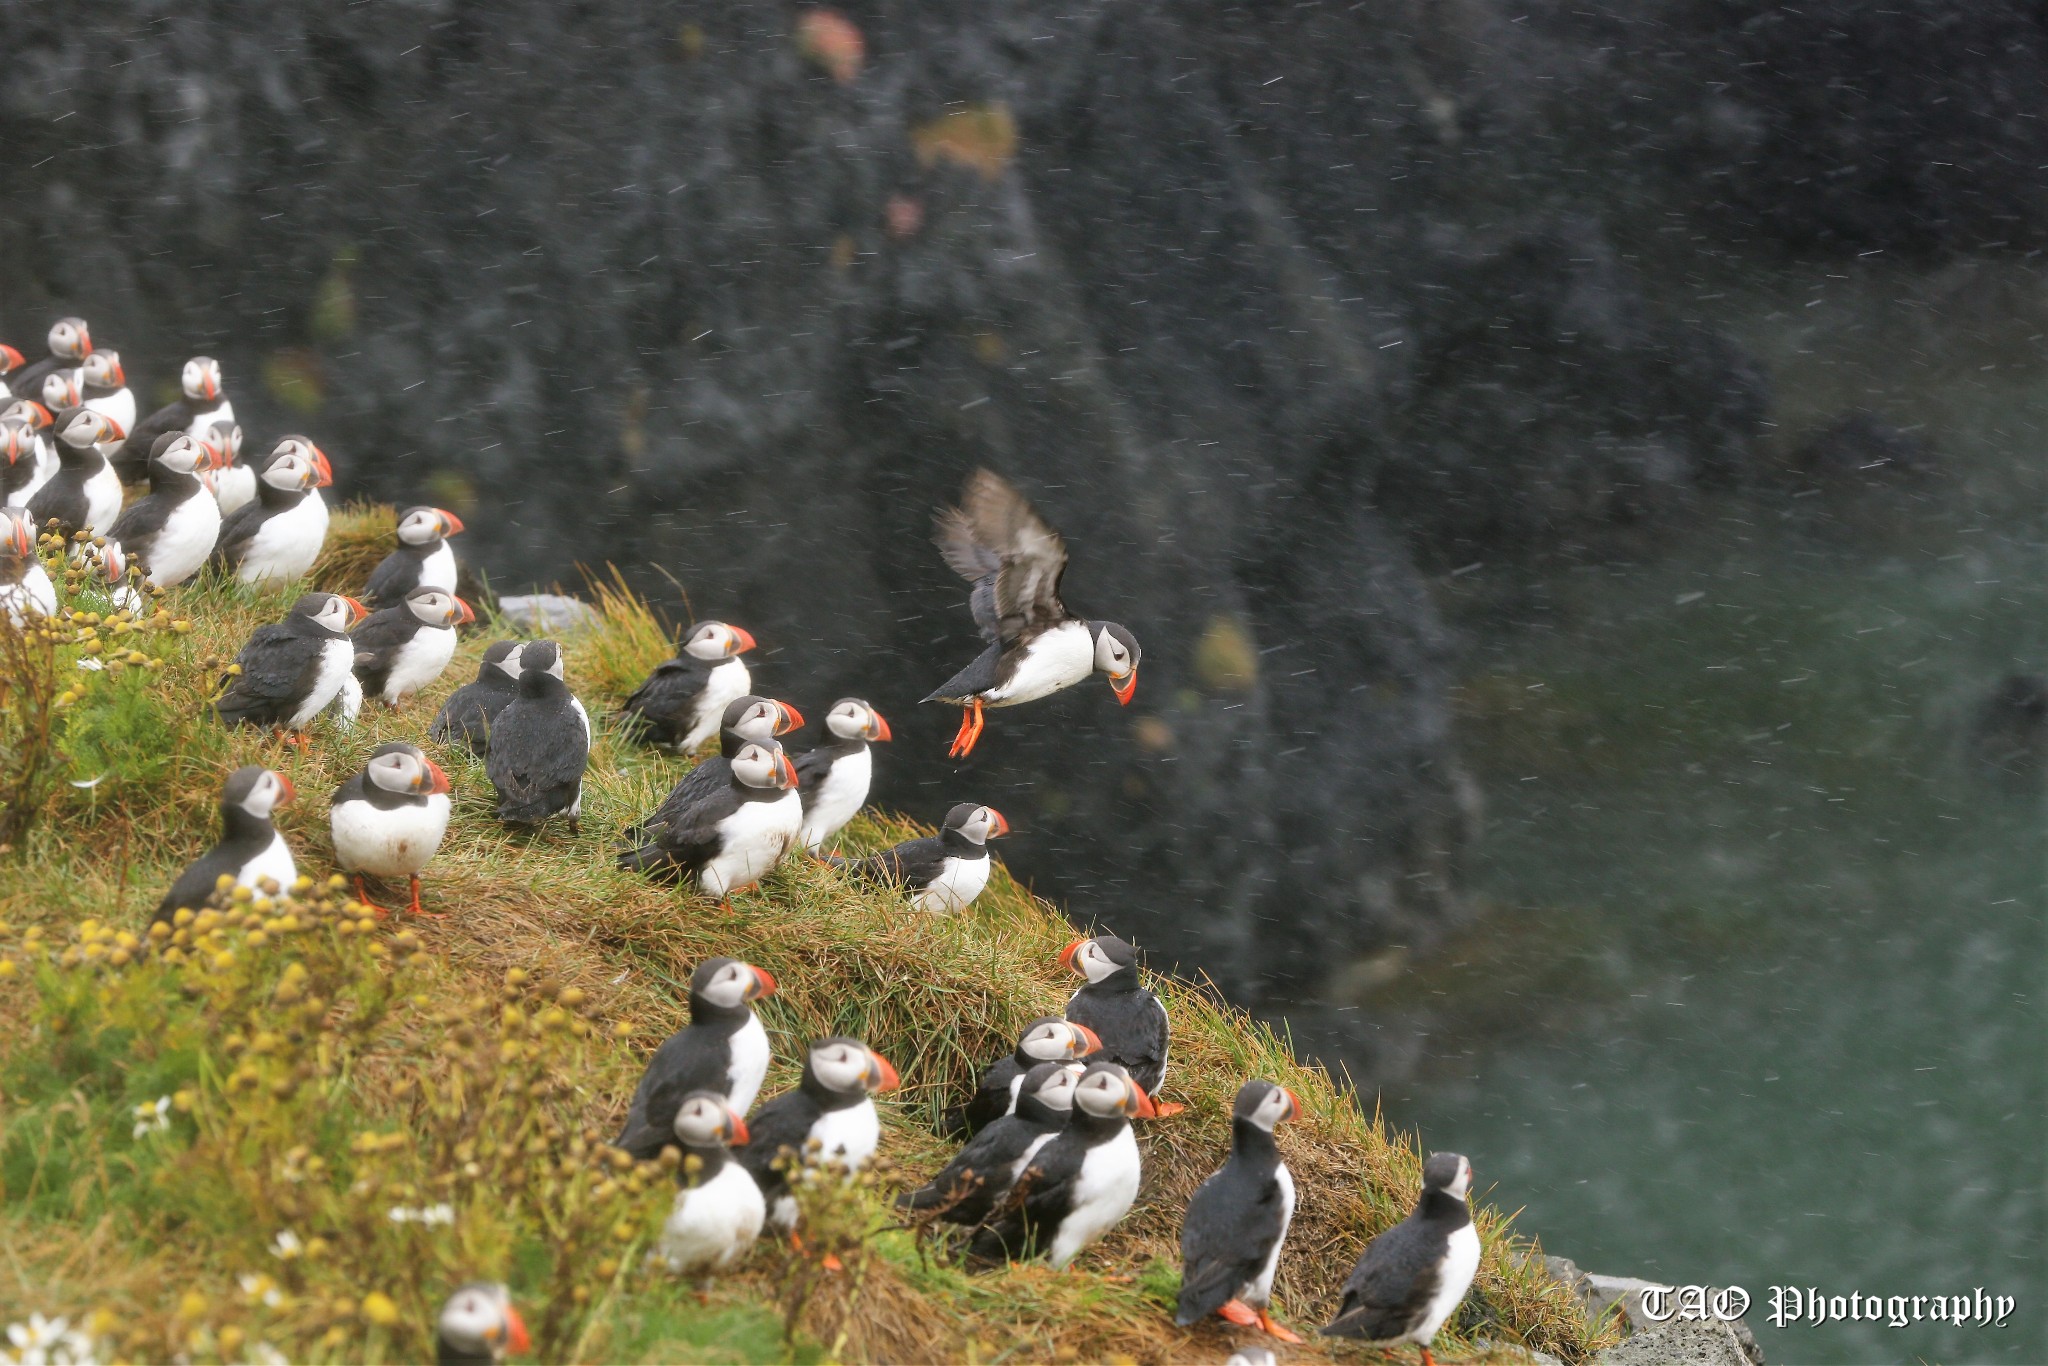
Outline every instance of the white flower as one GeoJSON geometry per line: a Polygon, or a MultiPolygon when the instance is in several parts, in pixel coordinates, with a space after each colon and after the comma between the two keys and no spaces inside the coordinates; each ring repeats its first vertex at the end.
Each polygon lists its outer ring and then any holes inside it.
{"type": "Polygon", "coordinates": [[[95,658],[84,657],[77,661],[77,668],[92,671],[102,671],[105,667],[104,663],[95,658]]]}
{"type": "Polygon", "coordinates": [[[6,1359],[24,1366],[91,1366],[95,1359],[92,1342],[84,1333],[70,1329],[68,1318],[46,1318],[40,1314],[31,1314],[28,1324],[10,1324],[6,1330],[7,1339],[14,1349],[6,1359]]]}
{"type": "Polygon", "coordinates": [[[238,1279],[242,1291],[253,1302],[260,1302],[267,1307],[276,1308],[282,1303],[283,1298],[274,1281],[267,1275],[242,1274],[238,1279]]]}
{"type": "Polygon", "coordinates": [[[388,1211],[388,1218],[395,1223],[402,1224],[413,1222],[428,1226],[453,1225],[455,1217],[451,1204],[442,1203],[422,1208],[394,1207],[388,1211]]]}
{"type": "Polygon", "coordinates": [[[155,1102],[138,1105],[133,1109],[137,1120],[133,1130],[133,1137],[139,1141],[151,1134],[165,1132],[170,1128],[168,1114],[173,1102],[171,1096],[165,1095],[155,1102]]]}
{"type": "Polygon", "coordinates": [[[296,1234],[289,1230],[281,1230],[276,1234],[270,1249],[273,1256],[283,1260],[288,1260],[301,1256],[304,1250],[302,1242],[296,1234]]]}
{"type": "Polygon", "coordinates": [[[249,1345],[244,1352],[245,1359],[252,1366],[289,1366],[289,1360],[284,1354],[266,1342],[259,1341],[249,1345]]]}

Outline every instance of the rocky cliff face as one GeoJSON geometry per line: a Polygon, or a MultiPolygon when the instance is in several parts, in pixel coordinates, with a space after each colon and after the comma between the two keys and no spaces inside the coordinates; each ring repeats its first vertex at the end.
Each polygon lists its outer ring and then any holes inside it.
{"type": "MultiPolygon", "coordinates": [[[[1711,481],[1740,478],[1767,395],[1731,345],[1649,308],[1582,172],[1603,166],[1600,95],[1621,100],[1599,22],[1485,3],[1338,6],[872,3],[825,14],[787,6],[427,1],[352,6],[196,0],[173,11],[135,3],[8,9],[0,129],[16,170],[0,233],[8,339],[22,345],[57,311],[82,311],[146,386],[200,350],[221,356],[255,444],[303,427],[324,442],[349,493],[447,502],[471,517],[465,549],[508,586],[615,561],[658,597],[747,624],[764,643],[761,683],[807,707],[865,694],[897,723],[881,798],[927,816],[966,796],[1002,805],[1020,831],[1005,854],[1045,892],[1239,991],[1312,984],[1352,950],[1427,942],[1458,914],[1455,862],[1469,822],[1445,705],[1452,653],[1425,575],[1556,550],[1616,520],[1655,526],[1711,481]],[[1130,623],[1148,652],[1136,705],[1121,713],[1098,686],[993,721],[971,764],[941,759],[952,715],[911,718],[917,699],[977,649],[963,596],[928,544],[928,514],[980,462],[1018,479],[1077,550],[1066,593],[1078,609],[1130,623]]],[[[1701,54],[1720,7],[1661,8],[1701,54]]],[[[1654,106],[1664,134],[1704,115],[1668,92],[1654,106]]]]}

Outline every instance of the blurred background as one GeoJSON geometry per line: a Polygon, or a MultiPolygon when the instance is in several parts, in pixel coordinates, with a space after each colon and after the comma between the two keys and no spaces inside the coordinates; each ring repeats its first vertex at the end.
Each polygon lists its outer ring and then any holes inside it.
{"type": "Polygon", "coordinates": [[[1772,1360],[2048,1360],[2044,1294],[2043,546],[2048,410],[2048,19],[2028,3],[1430,0],[1247,6],[1191,0],[799,5],[466,0],[103,2],[0,9],[0,139],[14,167],[0,230],[0,335],[35,357],[50,319],[75,311],[122,357],[145,411],[170,398],[187,355],[217,355],[254,452],[304,430],[331,455],[342,496],[442,504],[469,522],[459,548],[504,592],[616,566],[678,623],[716,615],[753,631],[761,686],[810,710],[858,693],[892,719],[877,799],[929,819],[962,798],[998,802],[1018,829],[1003,855],[1043,893],[1271,1018],[1433,1146],[1458,1148],[1546,1247],[1603,1272],[1768,1288],[2019,1295],[2012,1326],[1758,1330],[1772,1360]],[[956,716],[915,703],[978,650],[962,592],[929,543],[929,515],[978,463],[1017,479],[1071,543],[1070,603],[1135,628],[1147,657],[1131,709],[1091,686],[995,721],[970,763],[943,759],[956,716]]]}

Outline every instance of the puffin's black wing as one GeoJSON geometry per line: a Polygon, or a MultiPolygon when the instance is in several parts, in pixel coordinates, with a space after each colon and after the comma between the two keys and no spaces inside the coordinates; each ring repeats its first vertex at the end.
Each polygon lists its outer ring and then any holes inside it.
{"type": "Polygon", "coordinates": [[[637,842],[619,856],[619,866],[663,879],[692,877],[719,852],[723,842],[717,826],[733,810],[729,804],[716,800],[722,789],[708,781],[692,783],[707,766],[725,761],[713,757],[686,774],[652,816],[627,831],[627,839],[637,842]]]}
{"type": "Polygon", "coordinates": [[[701,695],[713,664],[685,655],[663,660],[620,707],[620,714],[628,719],[630,732],[657,742],[676,743],[687,734],[697,701],[701,695]]]}
{"type": "Polygon", "coordinates": [[[418,619],[403,605],[374,612],[362,621],[350,634],[354,655],[353,670],[369,695],[381,692],[398,651],[419,630],[418,619]]]}
{"type": "Polygon", "coordinates": [[[655,1159],[665,1145],[677,1142],[673,1129],[674,1117],[683,1099],[696,1089],[726,1093],[730,1079],[720,1068],[720,1058],[700,1029],[694,1033],[687,1026],[665,1041],[651,1059],[636,1090],[623,1130],[614,1144],[639,1160],[655,1159]]]}
{"type": "Polygon", "coordinates": [[[490,724],[517,693],[508,679],[504,686],[475,680],[457,689],[438,712],[430,728],[429,737],[439,743],[460,743],[478,755],[485,752],[490,724]]]}
{"type": "Polygon", "coordinates": [[[172,511],[178,506],[178,502],[168,496],[153,493],[145,496],[128,505],[118,516],[107,536],[146,559],[150,541],[166,524],[172,511]]]}
{"type": "Polygon", "coordinates": [[[229,569],[237,568],[266,517],[268,510],[260,498],[251,499],[226,518],[221,528],[211,560],[214,567],[229,569]]]}
{"type": "Polygon", "coordinates": [[[1024,1260],[1036,1254],[1056,1230],[1071,1201],[1071,1185],[1078,1176],[1088,1149],[1075,1135],[1063,1134],[1042,1148],[1027,1166],[988,1223],[978,1232],[970,1246],[970,1256],[981,1261],[1024,1260]]]}
{"type": "Polygon", "coordinates": [[[585,771],[588,755],[586,736],[571,707],[551,705],[548,700],[518,697],[499,714],[492,731],[487,773],[500,797],[499,817],[508,820],[538,820],[569,808],[585,771]]]}
{"type": "Polygon", "coordinates": [[[398,605],[419,582],[420,559],[401,549],[387,554],[374,569],[364,590],[363,600],[373,608],[380,609],[398,605]]]}
{"type": "Polygon", "coordinates": [[[1010,1115],[980,1131],[927,1185],[899,1197],[899,1206],[918,1212],[937,1210],[949,1222],[971,1226],[983,1221],[1009,1189],[1010,1170],[1035,1138],[1047,1133],[1044,1126],[1010,1115]]]}
{"type": "Polygon", "coordinates": [[[969,601],[978,622],[994,638],[1006,644],[1027,631],[1049,628],[1067,619],[1057,592],[1068,555],[1061,539],[1014,487],[987,469],[978,469],[969,479],[959,507],[942,511],[937,518],[937,542],[947,563],[975,586],[969,601]]]}
{"type": "Polygon", "coordinates": [[[217,889],[219,877],[224,873],[232,875],[239,870],[217,847],[189,866],[182,872],[153,913],[152,922],[170,922],[179,908],[190,908],[196,911],[205,907],[217,889]]]}
{"type": "Polygon", "coordinates": [[[845,750],[828,745],[810,750],[794,758],[793,763],[798,779],[797,789],[807,810],[815,798],[815,787],[825,779],[837,758],[845,754],[845,750]]]}
{"type": "Polygon", "coordinates": [[[945,853],[941,837],[927,836],[908,840],[882,852],[860,859],[832,859],[835,865],[863,879],[883,884],[923,888],[942,870],[945,853]]]}
{"type": "Polygon", "coordinates": [[[129,431],[116,464],[125,465],[125,471],[139,471],[147,467],[149,455],[156,438],[165,433],[186,431],[193,419],[194,414],[188,399],[182,398],[142,418],[129,431]]]}
{"type": "Polygon", "coordinates": [[[273,623],[258,627],[234,660],[241,673],[232,676],[214,704],[222,720],[229,723],[269,724],[280,717],[287,705],[304,694],[318,668],[324,640],[297,634],[289,626],[273,623]]]}
{"type": "Polygon", "coordinates": [[[1322,1334],[1372,1340],[1391,1339],[1406,1333],[1424,1312],[1437,1287],[1442,1248],[1419,1220],[1412,1216],[1370,1241],[1345,1285],[1337,1316],[1321,1330],[1322,1334]]]}
{"type": "Polygon", "coordinates": [[[1008,1114],[1011,1103],[1011,1086],[1017,1079],[1021,1070],[1014,1054],[1007,1054],[989,1067],[982,1075],[970,1100],[956,1111],[949,1111],[945,1117],[947,1129],[952,1132],[978,1133],[987,1126],[1008,1114]]]}
{"type": "Polygon", "coordinates": [[[764,1105],[748,1123],[750,1138],[747,1144],[734,1150],[734,1156],[755,1180],[765,1198],[772,1202],[786,1187],[785,1177],[773,1168],[785,1151],[802,1158],[810,1131],[818,1116],[817,1106],[799,1089],[780,1094],[764,1105]]]}
{"type": "Polygon", "coordinates": [[[1184,1327],[1217,1310],[1260,1272],[1280,1230],[1282,1202],[1278,1179],[1254,1182],[1248,1173],[1227,1166],[1203,1182],[1191,1199],[1185,1215],[1181,1245],[1183,1269],[1176,1321],[1184,1327]]]}

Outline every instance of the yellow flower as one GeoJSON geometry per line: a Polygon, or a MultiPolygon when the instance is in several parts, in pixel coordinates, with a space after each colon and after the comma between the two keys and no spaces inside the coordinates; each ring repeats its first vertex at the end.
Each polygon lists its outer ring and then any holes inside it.
{"type": "Polygon", "coordinates": [[[361,1311],[364,1317],[376,1325],[388,1327],[398,1324],[400,1317],[399,1309],[393,1300],[382,1292],[372,1291],[365,1296],[362,1302],[361,1311]]]}

